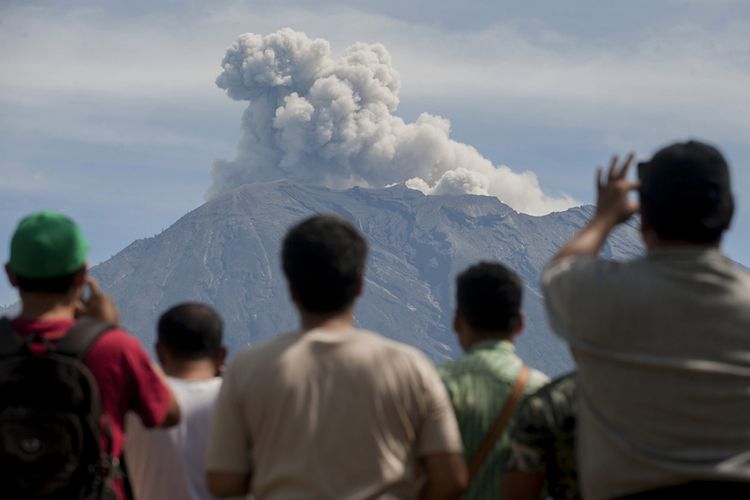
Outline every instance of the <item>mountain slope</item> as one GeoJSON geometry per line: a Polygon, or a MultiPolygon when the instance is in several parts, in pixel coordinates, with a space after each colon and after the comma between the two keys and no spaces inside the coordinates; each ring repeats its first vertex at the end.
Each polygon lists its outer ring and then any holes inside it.
{"type": "MultiPolygon", "coordinates": [[[[562,344],[549,333],[538,287],[540,273],[553,252],[587,221],[592,207],[584,207],[536,218],[518,213],[491,196],[427,196],[400,186],[377,190],[356,189],[337,191],[282,182],[245,185],[192,211],[156,237],[138,240],[92,271],[120,306],[126,326],[148,344],[153,342],[155,321],[163,310],[179,301],[198,300],[213,304],[225,318],[227,342],[232,350],[295,327],[297,320],[286,289],[279,261],[280,243],[289,225],[313,213],[335,213],[354,221],[370,242],[370,258],[364,295],[356,310],[357,324],[419,347],[437,362],[460,353],[450,328],[454,304],[454,279],[456,274],[477,260],[500,260],[515,269],[526,282],[524,309],[527,315],[527,330],[518,340],[520,354],[532,365],[554,375],[569,368],[571,362],[562,344]]],[[[627,225],[612,236],[603,254],[617,258],[628,258],[641,252],[636,228],[627,225]]]]}

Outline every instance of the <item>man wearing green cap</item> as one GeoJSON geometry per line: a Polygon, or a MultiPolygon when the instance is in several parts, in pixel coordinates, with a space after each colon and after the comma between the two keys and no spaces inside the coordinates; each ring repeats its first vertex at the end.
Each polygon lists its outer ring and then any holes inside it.
{"type": "MultiPolygon", "coordinates": [[[[86,257],[89,244],[73,220],[54,211],[41,211],[29,215],[21,220],[11,240],[10,258],[5,267],[10,283],[19,290],[22,311],[11,323],[12,329],[23,338],[31,335],[54,343],[62,339],[75,323],[77,317],[88,316],[113,325],[119,325],[119,313],[111,299],[100,290],[95,280],[87,275],[86,257]]],[[[164,383],[162,376],[152,363],[137,339],[114,326],[96,339],[82,359],[96,381],[101,397],[103,412],[110,422],[112,456],[118,457],[122,454],[125,414],[131,411],[137,413],[146,427],[175,425],[179,420],[179,409],[172,393],[164,383]]],[[[114,484],[117,495],[123,499],[122,483],[114,484]]]]}

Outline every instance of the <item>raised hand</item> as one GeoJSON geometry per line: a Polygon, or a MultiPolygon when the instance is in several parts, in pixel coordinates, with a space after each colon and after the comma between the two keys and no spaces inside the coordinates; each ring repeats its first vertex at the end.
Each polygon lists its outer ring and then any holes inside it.
{"type": "Polygon", "coordinates": [[[605,242],[609,233],[619,224],[626,221],[639,210],[638,204],[629,198],[630,191],[638,188],[641,183],[627,181],[627,175],[634,158],[635,154],[631,152],[620,165],[617,155],[612,157],[606,179],[602,168],[597,168],[597,205],[595,214],[588,224],[569,241],[561,247],[549,264],[553,264],[565,258],[585,255],[594,256],[598,254],[605,242]]]}
{"type": "Polygon", "coordinates": [[[613,227],[618,224],[626,221],[633,215],[639,211],[639,205],[629,198],[629,192],[640,187],[640,182],[627,181],[627,175],[635,155],[631,151],[620,166],[618,163],[618,156],[616,155],[611,158],[607,176],[605,180],[602,166],[597,168],[597,198],[596,217],[605,221],[613,227]]]}
{"type": "Polygon", "coordinates": [[[111,324],[118,325],[120,320],[118,309],[110,297],[102,291],[95,279],[87,275],[85,284],[89,292],[87,298],[78,302],[76,309],[76,317],[89,316],[111,324]]]}

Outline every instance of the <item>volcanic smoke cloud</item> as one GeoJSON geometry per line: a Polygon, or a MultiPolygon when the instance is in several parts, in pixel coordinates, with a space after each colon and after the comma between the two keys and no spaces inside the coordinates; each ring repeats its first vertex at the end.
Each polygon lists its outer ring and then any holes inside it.
{"type": "Polygon", "coordinates": [[[212,168],[213,182],[206,196],[212,198],[243,184],[284,178],[303,183],[323,185],[333,188],[378,187],[399,183],[427,194],[469,194],[492,195],[519,211],[537,215],[570,208],[576,202],[569,197],[555,198],[544,194],[533,172],[516,173],[504,165],[494,165],[473,147],[450,139],[450,120],[423,112],[413,124],[393,115],[399,104],[400,76],[392,66],[390,55],[382,44],[355,43],[338,60],[331,57],[329,43],[322,39],[310,39],[303,33],[286,28],[269,35],[243,34],[228,50],[222,62],[223,70],[215,82],[233,99],[250,101],[242,119],[242,135],[235,160],[217,160],[212,168]]]}

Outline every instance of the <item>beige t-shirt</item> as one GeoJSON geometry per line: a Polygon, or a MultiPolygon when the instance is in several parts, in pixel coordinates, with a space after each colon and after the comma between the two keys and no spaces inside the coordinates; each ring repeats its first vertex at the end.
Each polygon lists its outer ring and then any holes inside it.
{"type": "Polygon", "coordinates": [[[461,437],[446,392],[431,362],[417,350],[370,332],[359,330],[335,331],[318,330],[290,333],[249,349],[237,355],[226,372],[214,416],[207,460],[207,470],[242,473],[253,471],[253,492],[258,499],[319,498],[414,498],[419,490],[417,459],[431,453],[462,453],[461,437]]]}
{"type": "Polygon", "coordinates": [[[651,251],[647,256],[628,262],[616,262],[586,257],[565,260],[547,270],[543,278],[543,288],[553,328],[570,343],[579,371],[579,471],[584,498],[600,499],[698,480],[750,480],[750,276],[712,248],[677,247],[651,251]]]}

